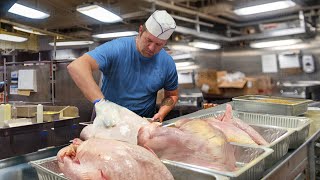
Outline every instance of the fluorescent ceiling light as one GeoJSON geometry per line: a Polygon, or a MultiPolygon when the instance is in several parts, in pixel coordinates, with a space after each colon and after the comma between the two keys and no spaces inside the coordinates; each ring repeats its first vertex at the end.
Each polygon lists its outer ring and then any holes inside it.
{"type": "Polygon", "coordinates": [[[168,45],[170,49],[174,50],[187,52],[194,51],[199,51],[199,49],[194,47],[193,47],[186,45],[176,44],[174,45],[168,45]]]}
{"type": "Polygon", "coordinates": [[[33,9],[26,6],[16,3],[8,10],[11,14],[12,13],[22,16],[34,19],[43,19],[49,17],[50,15],[45,13],[38,10],[33,9]]]}
{"type": "Polygon", "coordinates": [[[172,55],[172,58],[175,60],[187,59],[191,59],[194,57],[190,54],[181,54],[177,55],[172,55]]]}
{"type": "Polygon", "coordinates": [[[5,33],[0,32],[0,40],[8,41],[17,42],[23,42],[27,40],[27,38],[13,35],[5,33]]]}
{"type": "Polygon", "coordinates": [[[93,35],[94,38],[111,38],[122,37],[129,36],[133,36],[138,34],[138,32],[134,31],[125,31],[123,32],[106,33],[93,35]]]}
{"type": "Polygon", "coordinates": [[[45,35],[45,34],[35,31],[31,29],[27,29],[18,27],[17,26],[13,26],[14,29],[25,32],[39,35],[45,35]]]}
{"type": "MultiPolygon", "coordinates": [[[[92,41],[62,41],[60,42],[56,42],[56,46],[72,46],[83,45],[87,45],[95,43],[92,41]]],[[[50,42],[49,45],[54,46],[54,42],[50,42]]]]}
{"type": "Polygon", "coordinates": [[[94,5],[84,6],[77,8],[77,11],[93,18],[98,20],[102,22],[111,23],[122,21],[122,18],[115,14],[97,5],[96,5],[92,4],[94,5]]]}
{"type": "Polygon", "coordinates": [[[177,67],[175,68],[179,71],[188,70],[190,70],[198,69],[200,67],[197,65],[191,65],[191,66],[177,67]]]}
{"type": "Polygon", "coordinates": [[[302,39],[289,39],[285,40],[280,40],[272,41],[256,42],[250,43],[250,47],[255,48],[265,48],[281,46],[286,46],[296,44],[302,41],[300,40],[302,39]]]}
{"type": "Polygon", "coordinates": [[[177,62],[175,63],[177,68],[179,67],[183,67],[192,65],[195,63],[190,61],[188,62],[177,62]]]}
{"type": "Polygon", "coordinates": [[[271,11],[278,10],[287,8],[292,7],[296,5],[293,1],[289,0],[281,0],[283,1],[278,1],[264,4],[247,7],[242,8],[234,10],[234,13],[241,16],[246,15],[256,14],[271,11]]]}
{"type": "Polygon", "coordinates": [[[194,46],[194,47],[204,49],[215,50],[220,48],[220,45],[212,43],[200,42],[190,42],[189,45],[194,46]]]}

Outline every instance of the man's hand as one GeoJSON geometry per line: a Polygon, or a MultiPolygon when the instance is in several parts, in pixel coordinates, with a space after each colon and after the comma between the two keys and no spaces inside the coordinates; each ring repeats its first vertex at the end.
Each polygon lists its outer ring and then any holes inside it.
{"type": "Polygon", "coordinates": [[[95,126],[102,127],[106,127],[106,128],[110,127],[115,126],[118,121],[120,117],[119,113],[116,108],[113,107],[113,103],[110,102],[103,99],[100,100],[100,101],[95,104],[96,117],[95,118],[93,123],[95,126]]]}
{"type": "Polygon", "coordinates": [[[154,115],[152,119],[153,122],[158,122],[162,123],[164,117],[159,113],[158,113],[154,115]]]}

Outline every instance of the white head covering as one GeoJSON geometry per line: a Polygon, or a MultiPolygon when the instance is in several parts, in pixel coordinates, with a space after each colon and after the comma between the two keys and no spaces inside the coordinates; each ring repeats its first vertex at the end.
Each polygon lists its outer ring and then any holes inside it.
{"type": "Polygon", "coordinates": [[[174,31],[176,27],[176,24],[173,18],[164,10],[156,10],[148,19],[145,23],[145,25],[148,31],[153,35],[158,38],[163,40],[167,40],[171,35],[174,31]]]}

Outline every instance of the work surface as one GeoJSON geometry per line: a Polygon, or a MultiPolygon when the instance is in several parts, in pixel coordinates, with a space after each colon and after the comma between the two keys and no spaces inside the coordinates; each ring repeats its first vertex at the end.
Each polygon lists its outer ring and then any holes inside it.
{"type": "MultiPolygon", "coordinates": [[[[312,119],[312,123],[310,129],[308,138],[305,143],[295,150],[289,151],[289,153],[285,156],[276,164],[265,172],[264,179],[271,179],[276,176],[278,177],[281,170],[283,175],[284,171],[285,173],[284,178],[288,177],[288,174],[292,173],[295,177],[299,171],[295,171],[291,172],[288,165],[293,160],[298,160],[302,159],[301,167],[309,167],[308,173],[310,177],[310,179],[314,179],[315,170],[313,164],[313,170],[311,164],[315,162],[308,160],[308,155],[312,153],[312,148],[310,148],[312,144],[320,135],[320,108],[310,108],[304,116],[308,117],[312,119]],[[283,170],[284,166],[287,169],[283,170]]],[[[27,162],[32,161],[44,158],[55,155],[61,147],[56,147],[54,148],[48,149],[29,154],[22,156],[5,159],[0,161],[0,177],[7,179],[18,179],[16,180],[25,179],[38,179],[36,172],[27,162]]],[[[164,122],[167,124],[176,121],[177,119],[190,117],[207,112],[217,111],[225,109],[225,104],[217,107],[212,108],[198,111],[194,113],[164,122]]]]}

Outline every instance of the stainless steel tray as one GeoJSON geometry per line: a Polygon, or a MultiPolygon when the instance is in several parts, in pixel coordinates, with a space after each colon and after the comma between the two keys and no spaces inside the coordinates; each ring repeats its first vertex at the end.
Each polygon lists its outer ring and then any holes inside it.
{"type": "Polygon", "coordinates": [[[253,113],[234,111],[233,110],[233,115],[237,117],[247,123],[254,124],[258,124],[275,126],[293,129],[294,131],[289,137],[290,140],[289,149],[295,149],[299,147],[306,139],[309,133],[309,130],[311,121],[309,118],[303,117],[286,116],[274,115],[265,114],[253,113]]]}
{"type": "Polygon", "coordinates": [[[67,179],[60,170],[58,164],[56,157],[57,156],[52,156],[54,157],[51,157],[34,161],[29,162],[30,165],[36,169],[38,176],[39,180],[67,180],[67,179]]]}
{"type": "MultiPolygon", "coordinates": [[[[40,180],[67,180],[67,179],[60,170],[58,166],[57,160],[55,155],[54,157],[50,157],[48,158],[35,161],[31,161],[29,164],[30,164],[36,169],[39,179],[40,180]]],[[[230,179],[226,177],[221,175],[216,174],[212,174],[207,176],[203,176],[203,174],[199,172],[195,171],[191,171],[187,169],[182,168],[172,163],[165,161],[167,163],[164,163],[168,169],[172,174],[173,175],[175,180],[195,180],[193,179],[202,180],[228,180],[230,179]]]]}
{"type": "Polygon", "coordinates": [[[275,126],[259,125],[258,125],[248,124],[257,131],[266,141],[270,143],[269,145],[263,146],[265,147],[273,149],[274,151],[271,155],[266,158],[266,164],[265,169],[269,168],[277,162],[288,152],[290,141],[289,137],[294,131],[290,129],[280,128],[275,126]]]}
{"type": "Polygon", "coordinates": [[[230,178],[220,175],[211,173],[207,173],[202,171],[198,169],[197,171],[191,170],[187,168],[182,167],[178,165],[174,162],[166,160],[163,160],[164,163],[173,176],[175,180],[230,180],[230,178]]]}
{"type": "Polygon", "coordinates": [[[250,95],[245,95],[247,96],[243,96],[232,98],[234,111],[235,110],[246,112],[262,113],[267,114],[275,114],[280,115],[297,116],[303,114],[307,111],[308,105],[309,102],[313,102],[311,100],[301,99],[292,98],[276,97],[272,96],[250,95]]]}
{"type": "Polygon", "coordinates": [[[241,179],[245,180],[252,179],[259,179],[262,177],[265,167],[265,158],[269,156],[273,151],[272,149],[263,147],[244,146],[242,145],[231,143],[235,149],[236,165],[238,168],[238,170],[231,172],[224,172],[216,170],[190,164],[174,161],[166,160],[162,160],[166,166],[170,165],[176,167],[174,168],[179,169],[175,171],[171,171],[171,172],[175,178],[174,172],[184,170],[185,173],[183,177],[185,177],[189,174],[193,174],[197,173],[197,177],[194,179],[213,179],[217,177],[217,175],[223,176],[223,177],[231,179],[241,179]]]}
{"type": "MultiPolygon", "coordinates": [[[[166,160],[162,160],[174,177],[177,180],[181,179],[182,180],[188,179],[211,180],[215,179],[219,180],[232,179],[257,179],[261,178],[264,170],[265,163],[264,159],[268,156],[274,151],[270,149],[262,147],[249,147],[240,145],[232,144],[235,148],[235,154],[237,162],[236,164],[239,169],[233,172],[222,172],[198,166],[172,161],[166,160]]],[[[56,156],[43,159],[29,162],[37,171],[40,180],[66,180],[67,178],[63,176],[58,166],[56,156]]]]}

